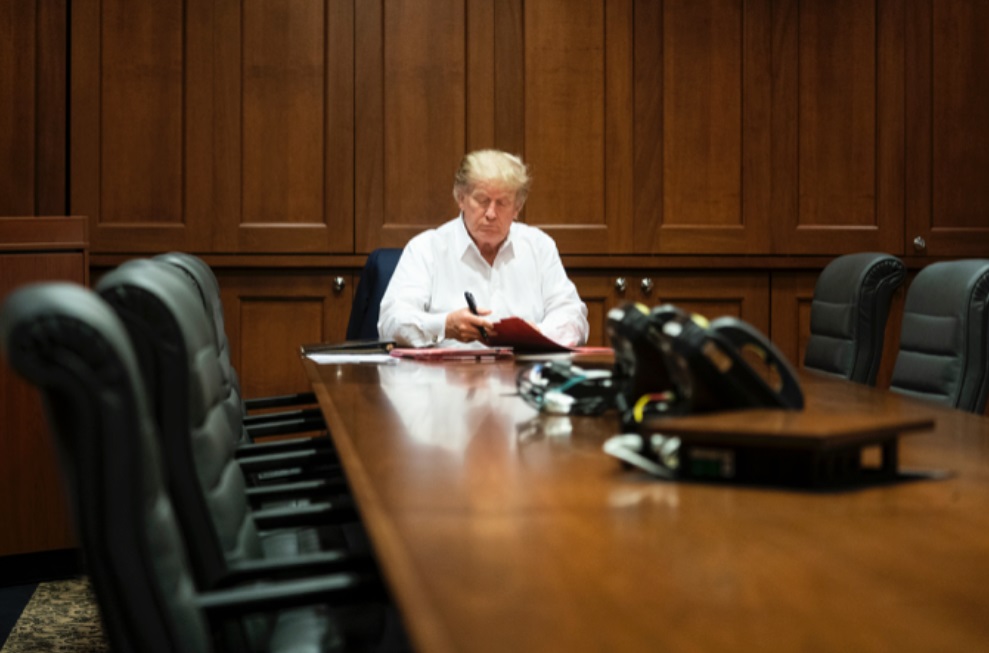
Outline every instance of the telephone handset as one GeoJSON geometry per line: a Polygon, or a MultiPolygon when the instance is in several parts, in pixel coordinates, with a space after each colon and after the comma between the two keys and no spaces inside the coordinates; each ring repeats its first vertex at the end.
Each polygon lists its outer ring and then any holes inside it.
{"type": "Polygon", "coordinates": [[[804,397],[795,371],[787,360],[769,339],[748,323],[733,317],[722,317],[711,322],[710,330],[719,336],[723,336],[731,345],[755,375],[751,384],[746,386],[754,395],[754,400],[743,405],[777,406],[782,408],[801,409],[804,405],[804,397]],[[745,353],[751,353],[758,359],[753,363],[745,358],[745,353]]]}
{"type": "Polygon", "coordinates": [[[766,337],[750,325],[736,318],[724,317],[709,323],[702,316],[692,315],[673,305],[660,305],[650,311],[641,305],[629,304],[608,313],[608,330],[616,355],[613,379],[618,395],[617,404],[625,427],[633,427],[652,416],[665,416],[750,407],[775,407],[799,409],[803,407],[803,394],[792,367],[766,337]]]}

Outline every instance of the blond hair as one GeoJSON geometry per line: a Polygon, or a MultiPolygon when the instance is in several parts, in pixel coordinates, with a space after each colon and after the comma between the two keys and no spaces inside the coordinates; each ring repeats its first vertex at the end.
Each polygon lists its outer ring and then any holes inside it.
{"type": "Polygon", "coordinates": [[[531,182],[527,167],[520,157],[498,150],[486,149],[472,152],[464,156],[456,173],[453,188],[453,194],[458,203],[479,183],[493,183],[503,187],[507,190],[514,191],[516,208],[521,208],[527,197],[531,182]]]}

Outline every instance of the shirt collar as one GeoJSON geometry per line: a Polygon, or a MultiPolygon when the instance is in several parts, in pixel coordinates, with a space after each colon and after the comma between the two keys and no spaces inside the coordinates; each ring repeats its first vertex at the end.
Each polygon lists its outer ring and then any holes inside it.
{"type": "MultiPolygon", "coordinates": [[[[478,248],[468,233],[462,212],[457,219],[457,227],[454,232],[455,236],[455,248],[462,256],[466,255],[467,251],[472,251],[477,256],[479,260],[484,260],[478,248]]],[[[512,236],[516,229],[516,223],[513,221],[505,240],[502,244],[496,256],[496,260],[505,255],[512,254],[514,251],[512,236]]]]}

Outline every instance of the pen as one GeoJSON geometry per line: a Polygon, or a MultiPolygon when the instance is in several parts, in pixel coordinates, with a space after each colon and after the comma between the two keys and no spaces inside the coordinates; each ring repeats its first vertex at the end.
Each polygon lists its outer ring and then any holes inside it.
{"type": "MultiPolygon", "coordinates": [[[[478,315],[477,307],[473,296],[470,291],[465,291],[464,295],[469,308],[472,314],[478,315]]],[[[478,327],[482,338],[486,340],[487,336],[485,331],[483,327],[478,327]]]]}

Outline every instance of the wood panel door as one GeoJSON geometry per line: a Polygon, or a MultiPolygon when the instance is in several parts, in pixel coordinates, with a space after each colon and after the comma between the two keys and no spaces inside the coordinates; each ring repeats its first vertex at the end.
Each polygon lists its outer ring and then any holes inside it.
{"type": "Polygon", "coordinates": [[[634,209],[631,218],[633,251],[672,253],[768,253],[770,234],[771,158],[771,20],[770,1],[736,2],[701,0],[694,2],[635,2],[634,36],[634,209]]]}
{"type": "Polygon", "coordinates": [[[725,316],[737,317],[747,322],[768,336],[770,327],[769,304],[769,273],[758,271],[746,272],[668,271],[636,271],[573,272],[570,276],[587,307],[590,326],[589,344],[595,346],[608,345],[607,328],[607,313],[611,308],[638,301],[650,308],[665,303],[671,303],[689,312],[699,314],[710,319],[725,316]]]}
{"type": "Polygon", "coordinates": [[[0,216],[66,215],[66,130],[67,30],[68,12],[66,0],[18,0],[0,4],[0,89],[0,216]]]}
{"type": "Polygon", "coordinates": [[[964,0],[919,0],[907,4],[907,115],[906,216],[905,251],[911,254],[956,257],[984,257],[989,255],[989,139],[989,88],[985,82],[989,52],[989,41],[986,37],[989,20],[989,4],[964,0]]]}
{"type": "Polygon", "coordinates": [[[236,2],[232,0],[204,0],[134,4],[125,0],[81,0],[72,4],[71,209],[90,216],[94,252],[153,252],[171,249],[205,252],[349,252],[353,250],[352,170],[353,45],[352,10],[348,3],[236,2]]]}
{"type": "Polygon", "coordinates": [[[902,254],[904,147],[903,75],[904,3],[896,0],[879,0],[875,2],[800,0],[780,0],[773,3],[773,151],[772,252],[784,254],[839,254],[869,249],[902,254]]]}
{"type": "Polygon", "coordinates": [[[355,167],[357,252],[368,252],[380,246],[402,246],[414,235],[455,216],[459,211],[451,195],[453,175],[464,152],[492,146],[522,155],[531,168],[535,184],[521,219],[551,233],[562,251],[600,253],[625,250],[632,244],[629,231],[621,232],[631,210],[631,0],[542,0],[538,2],[477,0],[370,0],[356,4],[356,144],[355,167]]]}
{"type": "Polygon", "coordinates": [[[220,286],[227,332],[231,347],[231,360],[240,377],[244,396],[248,398],[311,391],[299,359],[299,348],[302,344],[344,341],[353,291],[353,278],[352,274],[326,270],[318,271],[224,270],[216,269],[220,286]]]}

